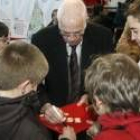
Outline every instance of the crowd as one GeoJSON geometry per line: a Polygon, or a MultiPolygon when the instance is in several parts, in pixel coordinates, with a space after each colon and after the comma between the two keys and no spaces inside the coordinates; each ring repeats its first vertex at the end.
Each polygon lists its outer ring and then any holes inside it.
{"type": "Polygon", "coordinates": [[[52,15],[54,20],[46,27],[33,34],[30,43],[19,40],[9,41],[9,36],[10,32],[8,27],[4,23],[0,22],[0,139],[5,140],[78,140],[140,140],[140,81],[140,72],[139,68],[140,62],[140,0],[135,0],[130,2],[126,1],[126,13],[121,8],[120,3],[114,20],[109,24],[110,20],[104,8],[99,5],[94,9],[93,18],[89,19],[86,6],[82,0],[64,0],[58,9],[52,15]],[[66,120],[66,113],[60,108],[74,103],[79,107],[86,104],[88,112],[90,108],[91,114],[96,114],[97,118],[91,122],[89,128],[76,134],[75,129],[69,125],[65,126],[66,120]],[[47,122],[51,124],[64,124],[61,135],[41,123],[38,118],[40,114],[44,116],[47,122]],[[121,28],[122,29],[118,38],[114,41],[115,28],[121,28]],[[123,11],[122,23],[117,22],[118,15],[123,11]]]}

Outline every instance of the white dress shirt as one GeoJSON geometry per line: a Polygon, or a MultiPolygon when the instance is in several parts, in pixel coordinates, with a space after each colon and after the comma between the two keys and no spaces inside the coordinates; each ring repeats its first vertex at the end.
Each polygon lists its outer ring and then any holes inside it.
{"type": "MultiPolygon", "coordinates": [[[[70,59],[72,51],[72,50],[71,46],[67,43],[66,43],[67,57],[68,55],[67,59],[68,63],[68,76],[69,78],[68,79],[69,83],[68,81],[69,85],[69,96],[71,93],[71,83],[70,85],[71,81],[70,71],[69,62],[70,64],[70,59]]],[[[79,79],[78,77],[80,84],[81,82],[81,75],[80,77],[81,73],[81,68],[80,70],[81,64],[81,58],[82,44],[82,40],[76,47],[77,61],[78,61],[79,69],[79,79]]]]}
{"type": "MultiPolygon", "coordinates": [[[[82,44],[82,40],[76,47],[76,51],[78,64],[80,67],[81,61],[81,56],[82,44]]],[[[69,63],[71,54],[72,53],[72,49],[70,45],[67,43],[66,42],[66,47],[68,59],[68,63],[69,63]]]]}

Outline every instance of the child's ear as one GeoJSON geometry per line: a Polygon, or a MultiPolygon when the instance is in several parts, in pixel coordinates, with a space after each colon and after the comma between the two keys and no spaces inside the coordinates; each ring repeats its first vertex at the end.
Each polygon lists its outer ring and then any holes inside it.
{"type": "Polygon", "coordinates": [[[100,115],[111,112],[111,108],[105,103],[96,96],[95,98],[96,106],[96,110],[98,115],[100,115]]]}
{"type": "Polygon", "coordinates": [[[97,107],[101,105],[102,104],[104,103],[96,96],[94,97],[96,104],[97,107]]]}
{"type": "Polygon", "coordinates": [[[30,86],[31,83],[30,80],[27,80],[23,82],[18,86],[18,88],[21,92],[23,95],[29,92],[27,91],[29,86],[30,86]]]}

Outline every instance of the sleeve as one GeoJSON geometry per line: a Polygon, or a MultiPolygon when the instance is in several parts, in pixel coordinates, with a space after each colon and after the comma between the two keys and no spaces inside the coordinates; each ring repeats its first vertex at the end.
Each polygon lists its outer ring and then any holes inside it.
{"type": "Polygon", "coordinates": [[[100,37],[99,35],[100,41],[100,51],[102,54],[106,54],[114,52],[114,48],[115,49],[113,45],[113,35],[112,31],[108,28],[106,27],[100,26],[100,30],[99,28],[100,34],[99,33],[100,37]]]}
{"type": "Polygon", "coordinates": [[[50,102],[49,97],[48,99],[47,92],[45,86],[46,85],[42,83],[38,85],[38,98],[40,102],[40,105],[41,107],[46,103],[50,102]]]}
{"type": "MultiPolygon", "coordinates": [[[[45,37],[44,36],[44,32],[45,28],[42,33],[42,30],[32,35],[31,42],[33,44],[37,46],[42,52],[46,57],[45,53],[43,41],[45,37]]],[[[40,103],[41,108],[45,103],[49,102],[49,101],[46,90],[46,86],[45,82],[43,82],[39,84],[38,87],[37,92],[38,90],[38,96],[40,103]]]]}
{"type": "Polygon", "coordinates": [[[38,41],[36,34],[33,34],[31,38],[31,43],[37,46],[39,46],[38,41]]]}
{"type": "Polygon", "coordinates": [[[106,34],[104,34],[104,40],[103,38],[104,44],[104,53],[107,54],[105,53],[110,53],[114,52],[113,39],[113,34],[110,29],[106,28],[106,32],[105,30],[106,34]]]}
{"type": "Polygon", "coordinates": [[[32,35],[31,39],[31,43],[38,47],[44,54],[45,56],[45,51],[44,44],[45,36],[44,38],[45,34],[44,36],[45,28],[43,31],[41,30],[38,32],[32,35]]]}
{"type": "Polygon", "coordinates": [[[53,140],[50,134],[49,133],[48,131],[46,134],[45,134],[41,132],[39,132],[33,135],[32,136],[30,140],[53,140]]]}

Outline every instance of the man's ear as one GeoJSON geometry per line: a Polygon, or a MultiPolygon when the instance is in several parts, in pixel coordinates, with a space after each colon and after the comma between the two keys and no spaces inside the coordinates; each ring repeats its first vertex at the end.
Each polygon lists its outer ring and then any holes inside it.
{"type": "Polygon", "coordinates": [[[27,80],[23,82],[18,86],[19,91],[20,90],[22,94],[22,95],[27,94],[29,91],[29,87],[31,87],[31,83],[30,80],[27,80]]]}

